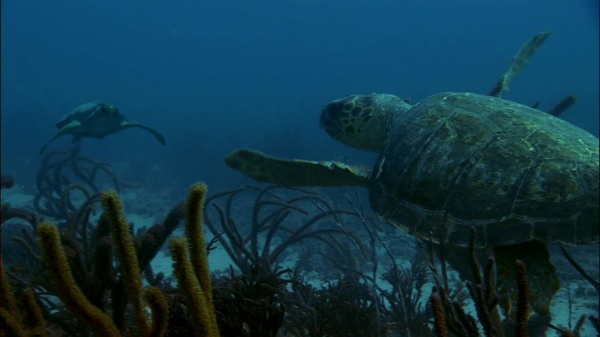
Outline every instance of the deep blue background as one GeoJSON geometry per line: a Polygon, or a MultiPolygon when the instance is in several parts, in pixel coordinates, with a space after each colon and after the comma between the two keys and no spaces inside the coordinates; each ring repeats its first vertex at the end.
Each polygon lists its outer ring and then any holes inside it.
{"type": "MultiPolygon", "coordinates": [[[[184,185],[203,179],[216,189],[248,181],[222,164],[222,158],[237,147],[254,147],[273,154],[312,159],[340,159],[368,163],[374,156],[339,145],[318,128],[318,114],[325,102],[353,93],[390,92],[416,101],[432,93],[447,90],[488,92],[520,46],[537,32],[548,30],[553,33],[529,66],[513,83],[506,98],[529,104],[540,99],[542,110],[550,107],[567,94],[576,94],[579,102],[562,117],[598,135],[599,85],[598,11],[597,0],[433,1],[127,1],[52,1],[4,0],[1,5],[2,33],[2,173],[12,174],[24,184],[30,181],[39,164],[38,148],[55,133],[54,123],[73,107],[93,99],[115,104],[128,119],[150,124],[165,134],[168,144],[164,148],[146,133],[134,129],[100,140],[84,140],[84,150],[103,160],[130,168],[138,180],[184,185]]],[[[55,149],[69,143],[70,136],[53,143],[55,149]]]]}

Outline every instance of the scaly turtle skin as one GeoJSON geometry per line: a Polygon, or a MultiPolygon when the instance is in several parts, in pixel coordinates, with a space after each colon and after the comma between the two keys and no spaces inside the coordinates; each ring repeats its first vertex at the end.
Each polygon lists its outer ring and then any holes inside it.
{"type": "Polygon", "coordinates": [[[60,121],[55,126],[60,130],[40,149],[40,154],[44,152],[49,143],[62,136],[69,134],[73,136],[72,141],[74,142],[84,138],[92,138],[101,139],[108,135],[122,131],[128,128],[137,127],[150,132],[163,146],[166,142],[164,136],[154,129],[144,124],[136,122],[129,122],[114,106],[104,103],[90,102],[85,104],[78,106],[60,121]]]}
{"type": "Polygon", "coordinates": [[[475,246],[493,248],[498,268],[499,287],[516,301],[514,266],[515,259],[522,259],[527,266],[531,287],[530,305],[540,314],[549,314],[551,300],[559,288],[559,281],[545,243],[568,244],[593,244],[599,242],[599,153],[598,138],[548,113],[497,97],[503,92],[514,75],[520,71],[547,34],[539,34],[523,47],[489,96],[471,93],[439,93],[426,98],[414,106],[396,96],[387,94],[355,95],[336,100],[326,105],[321,114],[321,126],[334,138],[352,147],[379,153],[378,159],[369,174],[366,169],[335,162],[315,162],[274,158],[253,150],[238,150],[224,159],[229,166],[255,179],[290,186],[364,186],[368,188],[371,208],[386,222],[424,239],[457,247],[467,245],[475,232],[475,246]]]}

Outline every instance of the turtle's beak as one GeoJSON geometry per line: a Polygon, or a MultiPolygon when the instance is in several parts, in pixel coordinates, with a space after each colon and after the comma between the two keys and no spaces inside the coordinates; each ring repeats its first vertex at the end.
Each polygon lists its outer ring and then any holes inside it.
{"type": "Polygon", "coordinates": [[[383,130],[378,119],[374,113],[376,94],[371,95],[351,95],[331,102],[325,106],[321,113],[320,120],[321,127],[324,128],[331,137],[349,146],[363,150],[377,152],[382,149],[385,138],[381,136],[380,130],[383,130]]]}
{"type": "Polygon", "coordinates": [[[320,127],[325,129],[331,136],[335,138],[340,131],[340,119],[344,118],[347,114],[345,111],[346,99],[339,99],[326,104],[321,112],[320,119],[320,127]]]}

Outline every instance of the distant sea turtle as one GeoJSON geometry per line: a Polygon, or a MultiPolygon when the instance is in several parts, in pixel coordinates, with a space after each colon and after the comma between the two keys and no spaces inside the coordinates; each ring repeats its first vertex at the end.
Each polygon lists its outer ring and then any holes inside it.
{"type": "Polygon", "coordinates": [[[334,138],[352,147],[379,153],[379,157],[371,170],[330,161],[320,162],[274,158],[253,150],[238,150],[224,159],[229,166],[257,180],[292,186],[368,186],[371,207],[384,221],[421,238],[451,245],[466,246],[475,230],[477,247],[493,247],[499,269],[499,279],[506,275],[504,291],[509,293],[514,285],[514,258],[523,259],[527,265],[531,283],[532,304],[538,313],[548,314],[550,302],[560,285],[544,243],[567,244],[590,244],[599,242],[599,140],[585,131],[552,115],[521,104],[498,98],[510,80],[522,67],[547,35],[539,35],[523,47],[490,96],[471,93],[439,93],[426,98],[414,106],[391,94],[352,95],[327,104],[321,114],[321,125],[334,138]]]}
{"type": "Polygon", "coordinates": [[[132,127],[141,128],[149,132],[163,145],[166,143],[164,136],[154,129],[144,124],[136,122],[129,122],[114,106],[105,103],[91,102],[80,105],[73,110],[55,125],[60,130],[40,149],[40,154],[43,153],[49,143],[62,136],[69,134],[73,136],[72,141],[74,142],[86,137],[91,138],[101,139],[108,135],[116,133],[132,127]]]}

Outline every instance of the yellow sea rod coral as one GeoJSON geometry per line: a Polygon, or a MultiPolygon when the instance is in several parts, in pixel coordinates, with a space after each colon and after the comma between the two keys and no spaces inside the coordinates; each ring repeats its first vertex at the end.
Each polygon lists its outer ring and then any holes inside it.
{"type": "Polygon", "coordinates": [[[212,300],[212,292],[203,226],[203,207],[207,188],[205,184],[201,183],[192,186],[188,198],[186,206],[186,237],[175,238],[171,240],[170,247],[173,257],[175,275],[179,283],[179,288],[186,299],[191,315],[191,320],[195,327],[196,336],[209,337],[218,337],[219,333],[214,306],[212,300]]]}
{"type": "Polygon", "coordinates": [[[73,276],[66,257],[61,245],[61,241],[58,229],[55,225],[49,222],[43,222],[38,228],[38,234],[40,238],[40,245],[45,263],[58,293],[63,302],[71,312],[76,313],[82,318],[96,335],[110,337],[114,336],[118,337],[122,335],[108,315],[90,303],[77,284],[73,276]]]}
{"type": "MultiPolygon", "coordinates": [[[[203,206],[207,189],[205,184],[197,184],[192,187],[188,200],[185,214],[187,238],[172,239],[171,248],[180,289],[187,303],[196,335],[204,337],[219,337],[215,311],[212,301],[212,291],[203,228],[203,206]]],[[[121,201],[115,192],[102,193],[102,202],[104,209],[103,219],[107,220],[118,262],[119,271],[132,313],[131,318],[138,331],[138,336],[149,337],[161,337],[167,334],[169,311],[168,302],[160,289],[153,286],[143,289],[142,275],[137,253],[129,226],[125,218],[121,201]]],[[[120,326],[115,323],[108,312],[103,311],[92,303],[79,286],[70,267],[57,226],[49,222],[43,222],[38,228],[38,232],[43,260],[56,289],[57,294],[68,310],[77,315],[84,321],[95,336],[118,337],[132,332],[129,325],[120,326]]],[[[41,309],[35,307],[37,301],[33,292],[28,292],[25,301],[27,315],[33,324],[30,329],[24,330],[22,314],[19,314],[15,298],[3,295],[2,326],[14,332],[17,336],[34,334],[42,337],[46,331],[41,309]]],[[[6,276],[3,270],[2,281],[2,291],[11,291],[6,276]]]]}
{"type": "Polygon", "coordinates": [[[149,332],[148,316],[145,310],[142,296],[143,292],[141,275],[141,271],[138,264],[136,251],[131,236],[128,225],[123,214],[122,205],[120,200],[116,192],[112,191],[103,193],[102,198],[102,203],[109,222],[114,244],[117,252],[119,261],[121,265],[120,270],[123,276],[129,299],[133,308],[134,318],[139,331],[142,336],[148,336],[149,332]]]}

